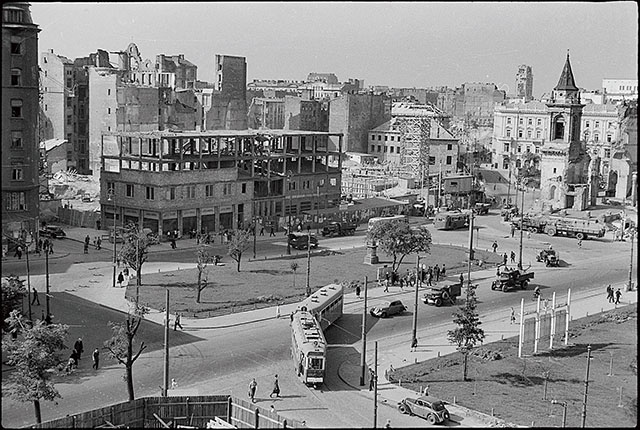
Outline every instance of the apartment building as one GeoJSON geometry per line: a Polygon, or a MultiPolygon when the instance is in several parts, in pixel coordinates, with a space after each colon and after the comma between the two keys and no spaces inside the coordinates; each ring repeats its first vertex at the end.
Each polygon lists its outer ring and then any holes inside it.
{"type": "Polygon", "coordinates": [[[614,103],[626,100],[638,100],[638,79],[602,79],[602,86],[603,92],[606,96],[606,103],[614,103]]]}
{"type": "Polygon", "coordinates": [[[499,90],[494,83],[464,83],[461,88],[456,89],[456,96],[454,118],[464,120],[466,124],[476,124],[482,126],[491,126],[493,122],[494,110],[495,105],[502,102],[506,99],[506,94],[504,90],[499,90]]]}
{"type": "Polygon", "coordinates": [[[284,98],[274,98],[254,97],[248,109],[248,117],[247,124],[249,129],[259,129],[263,128],[272,129],[283,129],[285,124],[285,102],[284,98]]]}
{"type": "Polygon", "coordinates": [[[214,63],[215,69],[215,79],[213,91],[210,92],[210,99],[207,104],[203,103],[204,130],[247,130],[247,102],[246,97],[247,87],[246,82],[247,66],[245,57],[231,56],[216,54],[214,63]]]}
{"type": "Polygon", "coordinates": [[[159,233],[161,237],[168,232],[177,230],[182,234],[195,230],[201,232],[217,232],[242,228],[256,220],[263,224],[284,227],[289,220],[305,216],[315,210],[335,207],[340,203],[342,135],[333,133],[284,130],[217,130],[204,132],[185,131],[181,132],[156,131],[152,132],[116,132],[103,135],[103,146],[114,150],[103,152],[101,172],[101,208],[103,226],[113,225],[114,215],[117,224],[132,222],[159,233]],[[338,139],[338,148],[334,152],[329,143],[329,137],[338,139]],[[330,165],[329,159],[338,159],[337,165],[330,165]]]}
{"type": "Polygon", "coordinates": [[[3,236],[2,243],[3,257],[11,243],[6,241],[6,237],[29,239],[26,234],[33,232],[35,238],[39,225],[39,149],[38,116],[40,107],[39,98],[38,40],[39,27],[32,20],[29,3],[23,2],[4,2],[2,6],[2,144],[2,224],[3,236]]]}

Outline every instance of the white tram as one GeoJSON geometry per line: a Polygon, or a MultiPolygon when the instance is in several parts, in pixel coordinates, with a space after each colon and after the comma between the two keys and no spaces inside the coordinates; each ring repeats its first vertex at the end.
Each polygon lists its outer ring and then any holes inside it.
{"type": "Polygon", "coordinates": [[[292,342],[291,352],[297,374],[305,384],[317,386],[323,383],[326,363],[326,342],[323,331],[337,320],[343,314],[343,286],[336,284],[331,284],[322,288],[309,297],[302,301],[292,316],[291,326],[292,342]]]}

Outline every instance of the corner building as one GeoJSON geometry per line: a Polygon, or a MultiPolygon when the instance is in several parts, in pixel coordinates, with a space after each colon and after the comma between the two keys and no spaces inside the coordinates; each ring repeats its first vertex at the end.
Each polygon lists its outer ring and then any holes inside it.
{"type": "Polygon", "coordinates": [[[102,136],[101,201],[102,224],[106,226],[113,226],[114,214],[117,226],[133,222],[144,228],[149,228],[163,238],[168,232],[176,230],[182,235],[194,230],[201,233],[218,232],[243,228],[255,222],[276,228],[285,227],[289,221],[294,224],[303,216],[308,219],[314,210],[339,206],[341,187],[341,165],[342,135],[338,133],[284,130],[217,130],[204,132],[118,132],[106,134],[102,136]],[[329,137],[338,140],[338,151],[330,151],[329,137]]]}

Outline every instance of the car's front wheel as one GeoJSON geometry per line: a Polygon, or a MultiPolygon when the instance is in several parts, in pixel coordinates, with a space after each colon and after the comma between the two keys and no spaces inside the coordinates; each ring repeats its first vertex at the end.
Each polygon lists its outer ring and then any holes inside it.
{"type": "Polygon", "coordinates": [[[398,409],[401,413],[406,414],[410,411],[408,410],[407,406],[403,403],[401,403],[398,407],[398,409]]]}
{"type": "Polygon", "coordinates": [[[437,423],[437,419],[436,419],[435,415],[431,414],[430,413],[427,417],[428,422],[432,425],[437,423]]]}

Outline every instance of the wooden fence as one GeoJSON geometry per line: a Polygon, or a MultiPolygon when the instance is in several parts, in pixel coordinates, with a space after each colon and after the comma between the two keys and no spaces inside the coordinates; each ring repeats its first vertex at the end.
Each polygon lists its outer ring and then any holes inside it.
{"type": "Polygon", "coordinates": [[[208,422],[217,417],[239,428],[264,428],[268,429],[287,428],[305,428],[303,424],[295,420],[286,419],[271,411],[257,406],[250,402],[226,395],[217,395],[213,396],[192,396],[150,397],[142,398],[129,402],[124,402],[82,413],[26,427],[37,429],[60,428],[111,428],[115,427],[138,428],[162,428],[182,426],[197,428],[206,428],[208,422]]]}
{"type": "Polygon", "coordinates": [[[97,226],[96,222],[101,218],[101,213],[96,211],[82,211],[75,209],[60,207],[57,210],[58,219],[60,223],[76,227],[91,228],[96,228],[97,226]]]}

